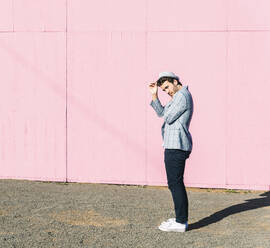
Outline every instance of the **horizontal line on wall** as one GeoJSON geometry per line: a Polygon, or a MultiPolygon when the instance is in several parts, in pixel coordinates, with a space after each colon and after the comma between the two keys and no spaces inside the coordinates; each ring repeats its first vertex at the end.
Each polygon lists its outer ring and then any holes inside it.
{"type": "Polygon", "coordinates": [[[153,30],[78,30],[64,31],[66,30],[58,31],[42,31],[38,30],[12,31],[13,30],[7,31],[0,31],[0,33],[67,33],[65,32],[72,33],[80,33],[99,32],[103,33],[106,32],[139,32],[158,33],[186,33],[193,32],[204,33],[211,32],[209,33],[216,32],[222,33],[229,32],[270,32],[270,29],[265,29],[267,30],[189,30],[185,31],[177,30],[159,30],[155,31],[153,30]]]}
{"type": "Polygon", "coordinates": [[[260,30],[228,30],[224,29],[226,30],[161,30],[153,31],[149,30],[148,32],[269,32],[270,30],[270,29],[260,30]]]}
{"type": "Polygon", "coordinates": [[[37,30],[33,31],[29,30],[31,31],[0,31],[0,33],[66,33],[66,31],[39,31],[37,30]]]}

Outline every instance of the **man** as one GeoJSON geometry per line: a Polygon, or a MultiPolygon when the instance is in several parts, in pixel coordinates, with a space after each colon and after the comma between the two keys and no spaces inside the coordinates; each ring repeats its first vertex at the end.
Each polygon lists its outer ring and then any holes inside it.
{"type": "Polygon", "coordinates": [[[171,192],[174,204],[176,218],[171,218],[160,224],[159,229],[163,231],[168,231],[185,232],[188,227],[188,199],[183,179],[186,158],[188,158],[192,150],[192,137],[189,131],[189,127],[193,112],[193,102],[192,97],[188,89],[188,86],[183,86],[178,77],[172,72],[161,72],[157,81],[149,84],[149,88],[152,95],[152,100],[150,104],[153,108],[159,117],[164,117],[164,122],[161,129],[163,142],[162,146],[164,147],[164,159],[166,171],[168,187],[171,192]],[[169,95],[173,98],[167,103],[165,107],[162,106],[158,97],[158,86],[169,95]]]}

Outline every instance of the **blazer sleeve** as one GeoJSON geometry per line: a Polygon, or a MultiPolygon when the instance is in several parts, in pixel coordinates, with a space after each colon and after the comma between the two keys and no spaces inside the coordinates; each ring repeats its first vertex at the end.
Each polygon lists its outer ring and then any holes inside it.
{"type": "Polygon", "coordinates": [[[166,110],[163,115],[163,117],[166,123],[171,124],[183,114],[187,109],[187,102],[186,97],[182,94],[178,94],[176,98],[174,99],[172,103],[166,110]]]}
{"type": "Polygon", "coordinates": [[[153,101],[153,99],[150,104],[153,108],[158,116],[161,117],[164,115],[164,105],[163,107],[159,99],[158,98],[153,101]]]}

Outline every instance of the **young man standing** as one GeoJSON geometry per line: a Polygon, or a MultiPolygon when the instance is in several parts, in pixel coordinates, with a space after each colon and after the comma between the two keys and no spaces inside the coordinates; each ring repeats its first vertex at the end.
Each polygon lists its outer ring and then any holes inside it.
{"type": "Polygon", "coordinates": [[[176,218],[171,218],[166,221],[161,223],[159,230],[166,231],[185,232],[188,227],[188,199],[183,179],[186,158],[188,158],[192,150],[192,139],[189,128],[193,112],[193,100],[187,86],[183,86],[179,80],[179,77],[172,72],[161,72],[157,81],[149,84],[149,88],[152,95],[152,100],[150,104],[153,108],[159,117],[165,118],[161,129],[163,142],[162,146],[164,147],[164,159],[166,171],[168,187],[171,192],[174,204],[176,218]],[[169,95],[173,98],[167,103],[165,107],[162,106],[158,96],[158,86],[169,95]]]}

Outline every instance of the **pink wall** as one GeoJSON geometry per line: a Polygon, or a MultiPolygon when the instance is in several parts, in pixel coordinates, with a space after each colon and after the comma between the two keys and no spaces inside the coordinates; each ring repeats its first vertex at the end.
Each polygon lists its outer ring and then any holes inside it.
{"type": "MultiPolygon", "coordinates": [[[[270,75],[270,2],[266,0],[137,0],[0,0],[0,117],[0,178],[62,181],[159,185],[167,185],[163,157],[162,139],[160,129],[164,119],[157,117],[150,105],[151,97],[147,83],[154,81],[160,71],[170,70],[179,75],[184,85],[188,85],[194,99],[194,113],[190,128],[193,139],[193,151],[187,162],[185,174],[185,184],[189,187],[202,187],[269,190],[270,186],[270,133],[268,129],[270,125],[269,107],[270,75]]],[[[160,91],[160,98],[164,105],[170,98],[160,91]]]]}

